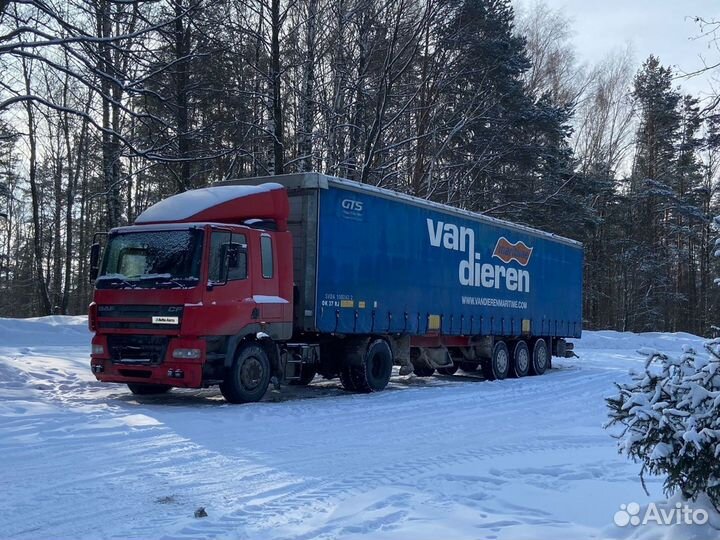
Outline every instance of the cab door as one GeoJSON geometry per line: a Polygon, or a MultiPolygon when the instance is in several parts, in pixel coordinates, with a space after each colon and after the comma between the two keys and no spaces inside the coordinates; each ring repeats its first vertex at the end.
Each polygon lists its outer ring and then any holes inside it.
{"type": "Polygon", "coordinates": [[[229,228],[211,227],[207,252],[207,281],[204,302],[208,315],[208,326],[212,327],[214,335],[234,335],[247,325],[257,321],[258,314],[252,301],[252,274],[249,263],[251,254],[248,245],[247,234],[236,232],[229,228]]]}

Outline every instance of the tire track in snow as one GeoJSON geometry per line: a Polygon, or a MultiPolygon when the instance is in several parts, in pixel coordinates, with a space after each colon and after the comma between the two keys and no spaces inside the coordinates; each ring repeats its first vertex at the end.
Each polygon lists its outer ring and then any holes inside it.
{"type": "MultiPolygon", "coordinates": [[[[470,466],[490,459],[494,456],[549,451],[566,451],[587,448],[608,442],[604,436],[590,441],[587,437],[576,440],[550,440],[515,443],[447,452],[441,456],[432,455],[401,464],[391,463],[342,478],[301,485],[285,493],[280,493],[273,499],[259,504],[250,496],[241,508],[223,515],[212,524],[205,522],[180,531],[171,537],[216,536],[234,533],[249,522],[266,531],[278,526],[302,522],[308,513],[325,512],[333,503],[354,495],[383,486],[392,486],[406,480],[429,475],[451,464],[464,464],[470,466]]],[[[571,394],[574,387],[592,386],[607,374],[597,373],[580,381],[558,380],[554,385],[571,394]]],[[[547,386],[534,402],[534,406],[543,406],[559,400],[558,395],[552,391],[552,385],[547,386]]],[[[503,423],[510,411],[500,405],[494,412],[483,417],[486,422],[503,423]]],[[[499,401],[493,401],[494,405],[514,404],[517,410],[522,410],[528,404],[511,396],[499,401]]],[[[291,455],[304,454],[303,450],[310,450],[304,445],[300,443],[277,449],[291,455]]],[[[457,428],[457,424],[445,424],[445,428],[440,433],[434,432],[433,437],[442,437],[451,433],[457,428]]],[[[383,440],[380,452],[385,452],[393,455],[392,441],[383,440]]],[[[424,404],[426,408],[432,408],[436,399],[427,399],[424,404]]],[[[452,401],[459,402],[472,399],[473,395],[452,401]]],[[[407,430],[403,429],[400,436],[411,438],[407,430]]],[[[370,407],[370,412],[376,409],[387,410],[382,406],[370,407]]],[[[324,459],[329,456],[322,456],[308,459],[324,459]]],[[[388,421],[375,419],[374,424],[388,421]]],[[[449,440],[449,446],[459,441],[449,440]]]]}
{"type": "MultiPolygon", "coordinates": [[[[29,428],[27,415],[0,428],[0,451],[33,467],[11,473],[13,483],[43,478],[47,495],[43,504],[44,512],[30,519],[15,518],[12,511],[3,533],[29,537],[60,530],[76,536],[148,536],[141,522],[153,522],[153,532],[177,530],[177,537],[242,535],[244,530],[269,532],[273,527],[300,524],[312,515],[325,513],[333,504],[358,494],[432,474],[451,464],[478,465],[496,455],[583,448],[594,445],[587,440],[548,440],[526,443],[514,440],[490,447],[468,448],[462,433],[506,429],[509,417],[528,416],[543,425],[542,408],[551,407],[555,414],[572,415],[577,399],[565,413],[557,407],[565,395],[598,394],[596,385],[609,379],[606,371],[582,370],[554,370],[540,378],[491,382],[481,380],[435,381],[421,387],[406,381],[394,381],[391,391],[371,396],[340,395],[237,407],[215,404],[212,396],[207,407],[183,406],[183,393],[172,398],[172,405],[163,405],[162,400],[137,400],[72,374],[56,372],[43,382],[42,395],[62,411],[38,416],[29,428]],[[160,425],[134,427],[123,423],[126,417],[137,415],[151,415],[160,425]],[[199,522],[189,518],[195,505],[207,505],[211,517],[199,522]],[[77,512],[90,505],[102,505],[102,515],[80,518],[77,512]],[[279,437],[275,425],[287,426],[297,423],[301,429],[279,437]],[[181,418],[187,413],[193,427],[187,434],[181,418]],[[165,495],[176,502],[161,506],[156,500],[165,495]],[[65,467],[70,472],[65,479],[52,472],[65,467]],[[330,450],[316,447],[322,440],[335,444],[330,450]],[[355,451],[368,460],[353,466],[355,451]],[[68,430],[68,414],[77,415],[72,430],[68,430]],[[414,444],[421,457],[412,456],[407,443],[414,444]],[[436,452],[440,442],[455,451],[436,452]],[[31,441],[19,448],[18,436],[31,441]],[[302,430],[312,417],[312,429],[302,430]],[[355,429],[349,440],[340,440],[355,429]],[[377,447],[377,456],[367,453],[377,447]]],[[[386,519],[367,527],[384,527],[386,519]]],[[[400,512],[391,519],[399,521],[405,518],[400,512]]],[[[25,382],[33,385],[32,371],[25,382]]]]}

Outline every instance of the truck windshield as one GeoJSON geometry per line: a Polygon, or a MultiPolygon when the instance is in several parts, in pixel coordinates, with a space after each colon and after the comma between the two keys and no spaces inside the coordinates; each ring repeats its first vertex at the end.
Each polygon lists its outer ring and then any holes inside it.
{"type": "Polygon", "coordinates": [[[129,232],[118,233],[110,236],[99,277],[95,286],[100,289],[115,288],[183,288],[194,287],[199,281],[199,276],[202,247],[202,231],[198,229],[180,230],[129,232]]]}

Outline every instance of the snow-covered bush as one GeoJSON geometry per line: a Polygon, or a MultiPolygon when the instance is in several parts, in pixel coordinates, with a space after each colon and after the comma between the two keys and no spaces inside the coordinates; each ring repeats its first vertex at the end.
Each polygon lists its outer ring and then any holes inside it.
{"type": "Polygon", "coordinates": [[[657,352],[648,352],[644,371],[632,374],[632,382],[617,385],[620,394],[607,399],[610,420],[606,425],[621,428],[613,434],[619,439],[619,451],[635,461],[642,463],[641,480],[645,474],[666,475],[664,490],[669,495],[679,490],[685,498],[693,500],[701,493],[706,493],[716,507],[720,510],[720,339],[704,343],[706,353],[700,354],[687,346],[681,356],[676,358],[657,352]]]}

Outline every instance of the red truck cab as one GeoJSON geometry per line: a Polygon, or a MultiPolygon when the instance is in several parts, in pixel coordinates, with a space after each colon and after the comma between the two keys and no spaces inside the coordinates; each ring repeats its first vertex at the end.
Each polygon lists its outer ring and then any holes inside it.
{"type": "Polygon", "coordinates": [[[164,392],[171,387],[199,388],[219,383],[224,394],[234,394],[225,379],[240,341],[250,335],[263,350],[271,366],[259,365],[267,359],[250,358],[236,375],[248,395],[238,397],[237,401],[252,401],[255,395],[266,392],[269,377],[280,374],[279,350],[272,344],[292,336],[293,300],[291,235],[287,232],[288,200],[285,189],[277,183],[258,186],[226,186],[183,193],[164,200],[140,215],[134,225],[116,228],[109,232],[101,264],[99,260],[99,246],[93,248],[95,291],[89,314],[89,325],[94,334],[92,342],[91,369],[98,380],[127,384],[135,394],[164,392]]]}

